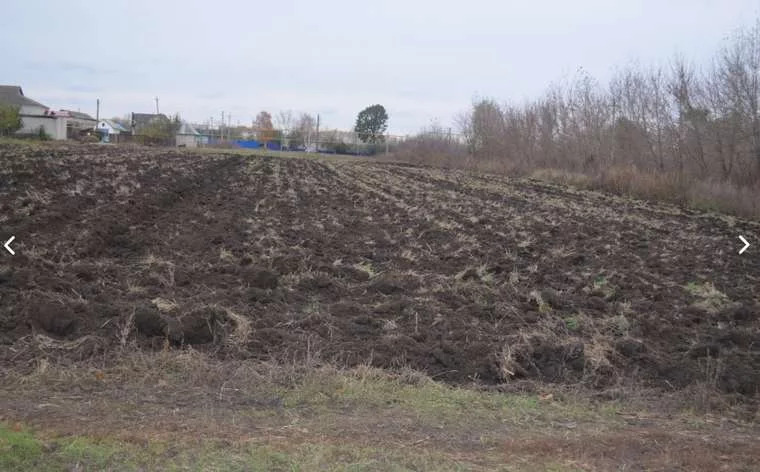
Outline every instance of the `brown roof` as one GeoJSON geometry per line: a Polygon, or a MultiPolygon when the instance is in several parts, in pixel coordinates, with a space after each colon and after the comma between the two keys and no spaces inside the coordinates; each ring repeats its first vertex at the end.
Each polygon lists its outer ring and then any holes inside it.
{"type": "Polygon", "coordinates": [[[66,115],[72,118],[91,121],[97,121],[93,117],[85,113],[76,111],[62,109],[58,114],[61,115],[66,115]]]}
{"type": "Polygon", "coordinates": [[[6,105],[21,106],[26,105],[43,107],[47,109],[48,107],[42,104],[24,96],[21,86],[16,86],[0,85],[0,103],[6,105]]]}
{"type": "Polygon", "coordinates": [[[132,114],[132,126],[136,128],[141,128],[147,126],[156,121],[170,121],[166,115],[162,114],[133,113],[132,114]]]}

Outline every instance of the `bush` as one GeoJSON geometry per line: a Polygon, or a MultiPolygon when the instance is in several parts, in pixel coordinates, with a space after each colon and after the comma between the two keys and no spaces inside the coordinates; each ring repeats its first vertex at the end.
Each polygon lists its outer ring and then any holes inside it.
{"type": "Polygon", "coordinates": [[[8,136],[13,134],[17,131],[21,129],[23,124],[20,115],[19,107],[4,105],[0,105],[0,136],[8,136]]]}
{"type": "Polygon", "coordinates": [[[48,135],[43,126],[39,126],[36,137],[40,140],[43,141],[48,141],[52,138],[48,135]]]}
{"type": "Polygon", "coordinates": [[[517,165],[506,159],[477,159],[469,156],[466,149],[454,143],[444,146],[440,140],[431,140],[418,137],[403,142],[393,154],[393,159],[413,163],[465,169],[515,176],[522,176],[583,189],[597,190],[638,199],[671,203],[683,207],[723,213],[760,220],[760,184],[745,186],[729,181],[702,179],[692,175],[641,169],[633,165],[615,165],[599,170],[576,171],[565,168],[544,166],[533,168],[528,164],[517,165]]]}
{"type": "Polygon", "coordinates": [[[422,163],[445,166],[463,166],[467,160],[467,150],[465,146],[449,139],[447,135],[443,133],[431,132],[424,132],[419,135],[409,139],[395,146],[393,153],[394,157],[403,160],[415,163],[422,163]]]}

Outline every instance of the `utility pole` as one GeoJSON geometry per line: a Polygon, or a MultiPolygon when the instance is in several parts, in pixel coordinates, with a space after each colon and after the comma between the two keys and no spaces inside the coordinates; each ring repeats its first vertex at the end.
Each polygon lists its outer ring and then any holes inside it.
{"type": "Polygon", "coordinates": [[[159,97],[156,96],[155,98],[156,108],[156,114],[159,114],[159,97]]]}
{"type": "Polygon", "coordinates": [[[316,147],[315,149],[318,153],[319,151],[319,140],[320,120],[320,116],[321,115],[317,114],[316,131],[316,147]]]}
{"type": "Polygon", "coordinates": [[[99,113],[100,105],[100,101],[99,97],[96,101],[96,122],[95,127],[96,131],[99,125],[99,113]]]}
{"type": "Polygon", "coordinates": [[[225,123],[224,118],[224,111],[222,111],[220,126],[220,140],[223,140],[224,136],[223,128],[225,123]]]}

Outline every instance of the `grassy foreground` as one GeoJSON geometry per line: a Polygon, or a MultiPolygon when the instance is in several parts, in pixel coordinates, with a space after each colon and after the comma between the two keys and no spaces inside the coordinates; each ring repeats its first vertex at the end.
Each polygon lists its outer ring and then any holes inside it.
{"type": "Polygon", "coordinates": [[[34,372],[3,372],[7,380],[0,388],[0,470],[262,470],[304,471],[469,470],[539,471],[624,470],[635,465],[648,470],[715,470],[728,465],[730,470],[748,470],[760,450],[757,426],[695,413],[656,414],[618,402],[595,403],[561,391],[534,393],[501,393],[449,386],[409,370],[393,373],[365,367],[344,371],[327,366],[272,365],[249,361],[216,361],[193,351],[128,355],[111,366],[64,366],[40,362],[34,372]]]}
{"type": "Polygon", "coordinates": [[[139,444],[113,439],[95,439],[84,436],[71,436],[45,440],[29,431],[2,425],[0,429],[0,469],[8,471],[19,470],[175,470],[229,471],[356,470],[466,470],[465,464],[423,451],[391,451],[376,447],[366,447],[356,448],[350,445],[304,444],[288,448],[276,447],[268,445],[231,445],[225,442],[189,443],[180,444],[159,440],[144,444],[139,444]]]}

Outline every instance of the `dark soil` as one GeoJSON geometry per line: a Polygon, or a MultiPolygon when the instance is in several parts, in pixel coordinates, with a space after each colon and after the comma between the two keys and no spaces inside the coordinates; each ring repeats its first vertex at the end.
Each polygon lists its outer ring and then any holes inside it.
{"type": "Polygon", "coordinates": [[[52,145],[35,148],[7,144],[0,147],[0,239],[15,235],[16,256],[0,253],[0,362],[33,368],[36,356],[82,357],[81,345],[104,359],[126,340],[146,349],[194,347],[221,356],[285,360],[320,359],[345,365],[365,363],[388,368],[411,366],[444,381],[496,384],[522,379],[581,384],[599,389],[634,383],[669,390],[706,383],[726,393],[757,399],[760,386],[760,267],[757,243],[741,257],[737,253],[739,233],[754,239],[758,224],[505,177],[361,161],[335,162],[93,146],[52,145]],[[248,321],[246,333],[231,312],[248,321]]]}

